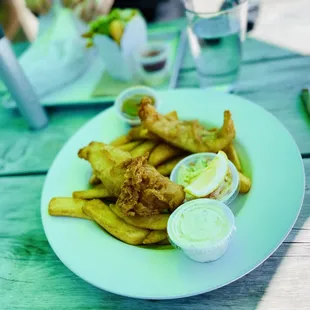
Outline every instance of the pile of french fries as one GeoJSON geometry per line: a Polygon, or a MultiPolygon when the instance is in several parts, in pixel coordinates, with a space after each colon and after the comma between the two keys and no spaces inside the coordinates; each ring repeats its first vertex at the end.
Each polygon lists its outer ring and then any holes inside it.
{"type": "MultiPolygon", "coordinates": [[[[55,216],[68,216],[86,219],[94,221],[115,237],[122,241],[132,245],[169,244],[167,233],[167,225],[170,214],[160,214],[148,216],[125,216],[113,201],[99,179],[93,174],[90,178],[89,182],[92,188],[86,190],[76,191],[72,192],[72,197],[66,198],[58,197],[52,199],[49,205],[49,214],[55,216]]],[[[184,151],[161,140],[158,136],[153,134],[141,125],[131,129],[127,134],[119,137],[110,144],[125,151],[130,152],[133,157],[143,156],[147,156],[149,164],[155,167],[163,176],[169,176],[171,172],[178,162],[190,153],[184,151]]],[[[240,176],[240,193],[246,193],[250,190],[251,184],[251,180],[242,173],[242,165],[238,154],[233,144],[230,144],[223,150],[234,164],[239,172],[240,176]]],[[[177,113],[174,111],[166,115],[172,118],[177,118],[177,113]]]]}
{"type": "Polygon", "coordinates": [[[97,186],[93,189],[80,192],[74,192],[72,197],[59,197],[51,199],[49,206],[49,214],[55,216],[65,216],[93,220],[113,236],[126,243],[133,245],[146,245],[155,244],[164,245],[169,244],[167,237],[167,225],[169,217],[169,214],[161,214],[149,216],[135,216],[133,217],[125,216],[115,204],[108,204],[99,199],[93,199],[94,196],[102,196],[99,192],[103,189],[97,186]],[[84,198],[73,198],[80,195],[84,198]],[[83,196],[83,192],[88,194],[83,196]],[[90,193],[94,193],[92,198],[90,193]]]}

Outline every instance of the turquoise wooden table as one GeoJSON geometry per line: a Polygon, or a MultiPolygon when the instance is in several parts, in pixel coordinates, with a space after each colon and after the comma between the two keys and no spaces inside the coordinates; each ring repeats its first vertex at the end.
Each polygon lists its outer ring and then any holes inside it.
{"type": "MultiPolygon", "coordinates": [[[[278,250],[264,263],[250,274],[227,286],[212,292],[191,298],[167,301],[134,300],[105,292],[93,287],[76,276],[61,263],[51,249],[44,234],[40,218],[40,196],[46,174],[54,158],[65,142],[82,125],[104,109],[103,105],[57,108],[48,108],[49,124],[48,128],[38,132],[29,131],[25,122],[16,111],[0,109],[0,304],[0,309],[165,309],[213,309],[217,310],[230,309],[244,310],[257,309],[310,309],[310,223],[309,219],[310,203],[310,120],[299,98],[301,88],[310,84],[310,57],[302,56],[293,52],[252,39],[247,39],[244,45],[244,58],[237,94],[262,106],[275,115],[293,135],[300,149],[306,170],[306,194],[301,214],[293,230],[278,250]]],[[[198,83],[192,60],[188,51],[178,81],[178,87],[197,87],[198,83]]]]}

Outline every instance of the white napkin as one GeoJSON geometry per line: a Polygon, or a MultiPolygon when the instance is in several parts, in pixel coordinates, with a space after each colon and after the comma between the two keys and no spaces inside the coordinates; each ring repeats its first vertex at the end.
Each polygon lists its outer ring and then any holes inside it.
{"type": "MultiPolygon", "coordinates": [[[[28,50],[19,58],[19,62],[35,91],[38,95],[40,99],[46,95],[54,92],[77,80],[87,69],[93,59],[94,50],[85,48],[85,40],[80,36],[84,26],[74,15],[72,11],[63,7],[56,1],[51,11],[48,15],[40,17],[39,22],[39,32],[38,37],[28,50]]],[[[4,106],[9,107],[13,107],[16,105],[12,98],[8,97],[3,102],[4,106]]]]}

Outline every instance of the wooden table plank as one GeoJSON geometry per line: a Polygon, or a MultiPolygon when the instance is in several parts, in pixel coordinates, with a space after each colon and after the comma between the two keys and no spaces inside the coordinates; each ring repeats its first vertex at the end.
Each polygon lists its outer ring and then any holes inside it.
{"type": "Polygon", "coordinates": [[[309,215],[310,205],[310,159],[305,159],[306,179],[306,191],[304,205],[299,218],[293,230],[287,240],[267,261],[247,276],[223,288],[213,292],[190,298],[170,301],[147,301],[130,299],[105,292],[93,287],[77,277],[64,266],[55,255],[49,245],[44,234],[40,218],[40,197],[45,176],[0,177],[0,194],[2,205],[0,212],[0,283],[1,309],[12,309],[16,308],[35,309],[51,308],[56,309],[144,309],[207,309],[223,310],[228,309],[248,310],[257,309],[305,309],[310,303],[309,288],[309,277],[310,237],[309,239],[310,225],[309,215]]]}
{"type": "MultiPolygon", "coordinates": [[[[309,57],[301,57],[297,57],[274,59],[261,62],[248,62],[243,65],[237,94],[255,102],[273,113],[286,127],[292,134],[296,141],[302,154],[310,154],[310,141],[309,136],[310,120],[299,98],[300,89],[310,83],[310,79],[308,67],[309,57]]],[[[80,126],[104,109],[101,105],[86,107],[74,107],[52,108],[48,109],[50,120],[49,127],[39,132],[28,132],[25,121],[14,111],[0,110],[0,136],[5,138],[0,140],[0,175],[15,173],[26,173],[47,171],[54,158],[65,142],[80,126]]],[[[179,79],[179,87],[194,87],[198,85],[195,70],[183,70],[179,79]]]]}
{"type": "Polygon", "coordinates": [[[27,125],[23,119],[16,112],[4,110],[0,110],[0,137],[5,137],[5,139],[0,139],[0,175],[11,173],[21,173],[46,172],[57,154],[67,140],[71,136],[85,123],[104,109],[101,105],[86,107],[69,107],[61,109],[52,108],[48,109],[50,121],[49,126],[41,131],[34,132],[28,130],[27,125]]]}
{"type": "MultiPolygon", "coordinates": [[[[40,260],[25,259],[14,259],[14,253],[10,252],[5,253],[8,257],[0,257],[1,268],[0,289],[2,309],[13,309],[17,308],[30,309],[148,309],[212,309],[217,310],[236,309],[240,310],[293,309],[306,309],[310,302],[309,289],[309,284],[306,280],[310,275],[309,266],[310,248],[309,244],[290,244],[289,246],[284,244],[277,253],[250,274],[235,282],[221,289],[202,295],[184,299],[165,301],[152,301],[131,299],[115,295],[95,288],[80,279],[72,273],[52,254],[43,253],[40,260]],[[286,253],[285,257],[278,255],[282,251],[286,253]]],[[[39,256],[31,251],[28,255],[39,256]]]]}

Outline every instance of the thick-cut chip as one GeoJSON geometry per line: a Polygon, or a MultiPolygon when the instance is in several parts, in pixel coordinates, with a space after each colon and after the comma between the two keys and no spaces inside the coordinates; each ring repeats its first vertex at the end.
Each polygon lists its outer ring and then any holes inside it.
{"type": "Polygon", "coordinates": [[[111,196],[107,190],[108,189],[104,188],[102,184],[101,184],[96,187],[91,189],[81,191],[77,191],[73,192],[73,198],[78,198],[85,199],[89,200],[90,199],[102,198],[111,197],[111,196]]]}
{"type": "Polygon", "coordinates": [[[177,164],[178,162],[182,160],[185,156],[179,156],[164,163],[156,167],[157,171],[161,173],[161,174],[165,176],[169,176],[171,173],[173,169],[177,164]]]}
{"type": "Polygon", "coordinates": [[[52,198],[49,204],[48,211],[50,215],[55,216],[61,216],[74,217],[86,219],[90,219],[90,217],[84,213],[82,209],[84,205],[85,205],[87,201],[82,199],[78,199],[67,197],[54,197],[56,198],[52,198]]]}
{"type": "Polygon", "coordinates": [[[86,203],[83,207],[83,212],[89,216],[97,223],[112,235],[122,241],[129,244],[136,245],[142,244],[143,240],[148,236],[150,231],[146,229],[136,227],[131,225],[127,223],[121,219],[106,205],[100,200],[91,200],[86,203]]]}
{"type": "Polygon", "coordinates": [[[167,229],[167,225],[169,217],[169,214],[161,214],[146,216],[141,216],[137,215],[133,216],[127,216],[120,210],[118,206],[114,205],[110,205],[111,210],[119,217],[122,219],[127,223],[137,227],[153,230],[163,230],[167,229]]]}
{"type": "Polygon", "coordinates": [[[139,145],[140,143],[141,145],[142,141],[133,141],[128,143],[127,143],[118,147],[120,149],[124,151],[128,151],[129,152],[139,145]]]}
{"type": "Polygon", "coordinates": [[[113,146],[118,146],[123,145],[130,142],[131,141],[131,137],[128,135],[123,135],[119,137],[114,140],[110,143],[113,146]]]}
{"type": "Polygon", "coordinates": [[[141,125],[141,126],[134,127],[129,131],[128,136],[133,140],[150,140],[159,141],[160,139],[158,136],[148,131],[145,127],[141,125]]]}
{"type": "Polygon", "coordinates": [[[245,193],[249,192],[249,191],[251,187],[251,180],[243,174],[239,172],[240,181],[239,184],[240,184],[239,191],[241,193],[245,193]]]}
{"type": "Polygon", "coordinates": [[[169,144],[163,142],[156,146],[149,156],[149,164],[153,166],[156,166],[176,156],[181,154],[183,151],[169,144]]]}
{"type": "Polygon", "coordinates": [[[94,185],[100,184],[101,182],[101,180],[96,176],[94,172],[93,172],[90,178],[89,183],[89,184],[94,185]]]}
{"type": "Polygon", "coordinates": [[[151,231],[143,241],[143,244],[152,244],[157,243],[163,240],[167,239],[167,231],[165,230],[159,230],[155,231],[151,231]]]}
{"type": "Polygon", "coordinates": [[[223,150],[227,155],[228,159],[234,164],[238,171],[242,171],[241,163],[237,152],[235,147],[232,142],[223,150]]]}
{"type": "Polygon", "coordinates": [[[152,141],[146,141],[139,145],[130,152],[133,158],[145,155],[145,154],[149,153],[156,147],[157,143],[158,142],[152,141]]]}

